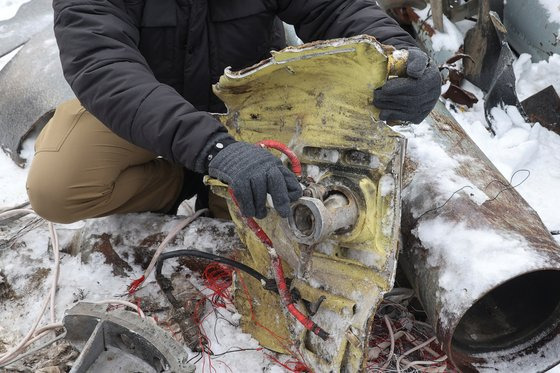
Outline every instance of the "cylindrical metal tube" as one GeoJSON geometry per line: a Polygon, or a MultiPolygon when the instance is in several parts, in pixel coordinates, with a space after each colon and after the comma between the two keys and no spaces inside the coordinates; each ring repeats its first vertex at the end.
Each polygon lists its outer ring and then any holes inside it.
{"type": "Polygon", "coordinates": [[[404,177],[402,226],[403,244],[401,264],[414,286],[432,324],[450,359],[463,371],[478,371],[485,370],[533,372],[545,371],[559,362],[560,338],[560,248],[536,213],[499,172],[455,121],[442,103],[438,104],[427,120],[417,131],[417,137],[410,137],[404,177]]]}
{"type": "Polygon", "coordinates": [[[334,192],[327,197],[323,202],[321,199],[310,197],[303,197],[293,204],[289,220],[290,227],[297,241],[306,244],[312,244],[320,242],[330,235],[340,230],[351,227],[355,224],[358,216],[358,209],[355,201],[341,192],[334,192]]]}

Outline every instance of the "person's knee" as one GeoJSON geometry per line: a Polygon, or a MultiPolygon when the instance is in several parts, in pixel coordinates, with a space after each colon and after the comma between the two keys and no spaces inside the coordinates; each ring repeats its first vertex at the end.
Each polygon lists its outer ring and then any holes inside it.
{"type": "Polygon", "coordinates": [[[68,188],[64,186],[60,179],[55,177],[45,177],[40,175],[31,168],[28,176],[26,188],[31,206],[36,213],[43,218],[49,221],[57,223],[68,224],[80,220],[73,212],[75,210],[68,188]]]}

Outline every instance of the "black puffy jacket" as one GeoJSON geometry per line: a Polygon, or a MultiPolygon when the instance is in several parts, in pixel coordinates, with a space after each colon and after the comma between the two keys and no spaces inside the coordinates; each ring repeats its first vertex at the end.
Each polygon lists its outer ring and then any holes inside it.
{"type": "Polygon", "coordinates": [[[223,112],[224,106],[212,93],[211,88],[228,65],[236,69],[248,66],[268,57],[270,49],[280,49],[285,45],[280,19],[295,26],[298,35],[304,42],[365,34],[373,35],[381,42],[399,47],[413,46],[415,41],[378,7],[373,0],[54,0],[55,30],[65,77],[83,106],[117,134],[133,143],[192,169],[207,142],[219,132],[226,130],[208,112],[223,112]]]}

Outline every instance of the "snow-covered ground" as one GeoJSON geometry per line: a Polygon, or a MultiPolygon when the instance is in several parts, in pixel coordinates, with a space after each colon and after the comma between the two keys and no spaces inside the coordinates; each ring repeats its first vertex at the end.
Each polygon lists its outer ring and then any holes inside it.
{"type": "MultiPolygon", "coordinates": [[[[482,92],[472,84],[466,83],[463,87],[476,94],[480,101],[470,109],[446,103],[452,114],[468,134],[508,180],[515,175],[512,185],[526,177],[515,172],[522,169],[529,170],[531,175],[516,189],[538,213],[549,230],[560,230],[560,141],[560,136],[544,128],[539,123],[526,123],[514,108],[496,109],[493,112],[496,135],[492,137],[486,128],[482,92]]],[[[111,276],[112,267],[104,263],[101,256],[94,255],[86,265],[75,257],[63,254],[60,292],[61,297],[57,299],[57,309],[62,310],[71,305],[79,291],[96,299],[114,296],[115,289],[123,290],[129,280],[111,276]],[[87,281],[93,277],[97,281],[87,281]]],[[[515,64],[518,97],[523,99],[552,84],[560,93],[560,55],[552,55],[547,62],[532,63],[529,55],[521,55],[515,64]]],[[[44,226],[37,229],[33,235],[36,244],[4,257],[0,268],[14,283],[23,284],[30,282],[20,265],[32,263],[43,268],[51,268],[52,260],[47,252],[48,233],[44,226]]],[[[38,281],[33,288],[19,288],[14,290],[32,292],[33,296],[25,307],[13,313],[13,307],[0,303],[0,341],[15,342],[14,332],[25,333],[37,312],[48,285],[45,281],[38,281]],[[10,320],[9,324],[2,320],[10,320]]],[[[231,348],[258,348],[257,342],[229,323],[237,320],[238,315],[225,310],[227,321],[209,315],[204,328],[218,330],[217,335],[209,334],[216,354],[231,348]]],[[[0,152],[0,209],[17,205],[27,200],[25,189],[26,169],[19,168],[4,153],[0,152]]],[[[252,371],[280,372],[284,370],[257,351],[246,351],[223,356],[223,363],[214,363],[216,372],[241,371],[251,367],[252,371]]],[[[0,20],[12,17],[18,8],[25,0],[0,0],[0,20]]],[[[24,142],[23,157],[30,159],[33,153],[33,140],[24,142]]],[[[457,43],[458,33],[454,33],[449,40],[442,36],[438,39],[442,43],[457,43]]],[[[13,57],[13,53],[0,59],[0,69],[13,57]]],[[[203,369],[201,360],[197,365],[199,370],[203,369]]],[[[544,3],[556,4],[556,2],[539,0],[544,3]]],[[[557,14],[560,19],[560,8],[557,14]]]]}

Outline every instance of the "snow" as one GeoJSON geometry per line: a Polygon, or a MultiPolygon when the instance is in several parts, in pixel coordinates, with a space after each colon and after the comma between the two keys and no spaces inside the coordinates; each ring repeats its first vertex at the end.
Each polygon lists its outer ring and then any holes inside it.
{"type": "MultiPolygon", "coordinates": [[[[444,29],[443,32],[435,30],[435,32],[431,39],[432,45],[432,50],[435,52],[446,50],[457,51],[463,43],[463,35],[462,30],[466,29],[464,26],[469,24],[465,23],[462,26],[461,30],[444,15],[443,20],[444,29]]],[[[421,19],[434,28],[433,20],[431,16],[428,19],[428,12],[432,9],[428,6],[422,10],[416,9],[415,11],[421,19]]]]}
{"type": "Polygon", "coordinates": [[[551,22],[553,22],[560,23],[560,2],[557,0],[538,0],[541,5],[546,9],[548,13],[550,18],[549,18],[551,22]]]}
{"type": "Polygon", "coordinates": [[[441,148],[432,137],[433,130],[427,121],[418,125],[399,129],[408,139],[407,155],[417,166],[414,176],[414,183],[408,186],[403,192],[403,196],[409,200],[415,200],[425,192],[426,184],[432,180],[431,175],[437,174],[439,176],[437,185],[430,185],[429,188],[436,188],[433,193],[438,196],[435,200],[426,202],[434,204],[413,208],[412,213],[414,218],[418,218],[433,207],[442,205],[450,198],[458,193],[462,193],[470,198],[479,205],[490,198],[481,190],[471,185],[470,181],[459,175],[454,171],[460,166],[459,159],[454,159],[441,148]]]}
{"type": "MultiPolygon", "coordinates": [[[[495,119],[493,126],[496,130],[496,136],[490,136],[486,128],[484,113],[483,93],[473,85],[467,82],[462,87],[472,92],[479,98],[479,102],[474,105],[472,109],[466,110],[462,108],[455,110],[451,109],[452,104],[448,102],[447,107],[466,132],[493,163],[508,181],[515,174],[511,185],[516,185],[527,176],[526,169],[530,173],[528,178],[520,185],[516,189],[531,206],[536,210],[548,229],[552,231],[560,229],[560,221],[558,214],[560,207],[560,196],[557,192],[560,188],[560,136],[544,128],[539,124],[526,123],[520,116],[516,108],[508,107],[504,109],[495,108],[491,111],[495,119]]],[[[558,74],[543,74],[535,67],[539,66],[547,68],[551,64],[560,63],[560,55],[552,55],[548,61],[530,64],[528,68],[515,70],[523,73],[518,81],[531,83],[518,85],[517,90],[519,97],[526,97],[547,86],[558,79],[558,74]]]]}
{"type": "Polygon", "coordinates": [[[14,16],[21,5],[30,1],[31,0],[0,0],[0,21],[6,20],[11,18],[14,16]]]}
{"type": "Polygon", "coordinates": [[[0,70],[17,54],[22,47],[19,47],[14,50],[0,58],[0,70]]]}
{"type": "Polygon", "coordinates": [[[541,61],[537,63],[531,63],[531,56],[525,53],[519,56],[519,58],[513,65],[516,77],[516,85],[518,96],[521,101],[549,86],[553,85],[557,93],[560,95],[560,55],[554,54],[546,61],[541,61]]]}
{"type": "MultiPolygon", "coordinates": [[[[509,279],[520,273],[528,272],[532,269],[542,268],[546,263],[545,258],[529,250],[529,246],[523,237],[514,235],[509,232],[502,233],[494,230],[486,229],[474,229],[461,222],[457,223],[440,218],[429,220],[424,220],[419,223],[416,234],[428,251],[427,264],[435,270],[440,269],[439,285],[443,290],[442,297],[447,310],[451,312],[460,312],[473,303],[489,290],[488,285],[496,283],[497,279],[509,279]],[[459,292],[463,293],[460,297],[456,296],[459,292]],[[445,267],[441,267],[442,262],[446,263],[445,267]]],[[[445,316],[460,316],[460,313],[445,316]]],[[[449,320],[443,316],[442,321],[449,320]]]]}
{"type": "MultiPolygon", "coordinates": [[[[5,153],[0,150],[0,209],[7,207],[11,207],[23,203],[28,199],[25,186],[26,182],[27,169],[23,169],[17,166],[5,153]]],[[[22,151],[22,156],[27,159],[31,159],[33,154],[33,148],[34,140],[23,142],[22,151]]]]}

